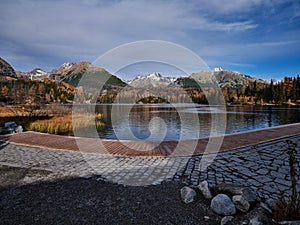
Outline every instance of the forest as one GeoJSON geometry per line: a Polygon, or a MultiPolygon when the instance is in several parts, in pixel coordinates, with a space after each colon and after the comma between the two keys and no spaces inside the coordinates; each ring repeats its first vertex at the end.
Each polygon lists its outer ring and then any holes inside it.
{"type": "Polygon", "coordinates": [[[256,104],[261,104],[259,105],[268,104],[273,104],[277,105],[288,104],[295,104],[300,103],[300,77],[299,75],[296,77],[286,77],[281,81],[275,83],[272,79],[268,84],[262,86],[258,86],[256,81],[249,85],[245,87],[240,87],[234,90],[231,90],[227,88],[223,89],[224,96],[227,102],[231,103],[246,104],[250,102],[256,104]]]}
{"type": "MultiPolygon", "coordinates": [[[[95,98],[93,94],[80,91],[73,86],[66,83],[47,80],[43,81],[35,81],[23,79],[5,80],[0,82],[0,103],[7,105],[39,105],[55,103],[65,104],[73,102],[76,90],[80,100],[84,102],[111,103],[163,103],[173,102],[177,103],[182,102],[184,103],[192,100],[194,103],[207,104],[208,96],[211,100],[217,92],[211,87],[205,87],[202,89],[198,87],[193,87],[190,85],[186,85],[182,88],[175,87],[163,88],[156,88],[149,91],[128,88],[123,85],[119,87],[115,85],[110,88],[111,85],[105,85],[105,90],[98,91],[100,94],[95,98]]],[[[268,83],[258,83],[255,81],[246,85],[232,88],[227,85],[221,89],[225,102],[229,104],[273,104],[277,105],[288,104],[300,104],[300,75],[296,77],[285,77],[282,81],[276,82],[272,80],[268,83]]]]}
{"type": "Polygon", "coordinates": [[[62,103],[72,103],[76,89],[72,86],[68,84],[51,81],[47,80],[48,81],[35,81],[23,79],[19,79],[17,80],[8,80],[0,82],[0,102],[11,105],[18,105],[23,104],[30,105],[39,104],[62,103]]]}

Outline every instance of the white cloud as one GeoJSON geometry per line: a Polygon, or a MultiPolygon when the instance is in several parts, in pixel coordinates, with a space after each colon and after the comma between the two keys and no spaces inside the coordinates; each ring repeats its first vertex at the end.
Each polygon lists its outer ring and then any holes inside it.
{"type": "Polygon", "coordinates": [[[215,12],[221,14],[241,13],[248,12],[258,7],[262,7],[271,8],[283,3],[288,2],[290,1],[288,0],[211,0],[207,1],[205,0],[202,0],[198,1],[191,1],[199,7],[201,6],[201,7],[210,12],[215,12]]]}
{"type": "Polygon", "coordinates": [[[108,50],[122,44],[133,41],[151,39],[171,41],[186,46],[199,54],[222,61],[221,57],[230,57],[231,62],[242,62],[240,58],[258,57],[257,53],[265,57],[269,52],[264,52],[261,47],[281,47],[270,52],[274,53],[278,54],[285,42],[289,42],[288,38],[280,38],[283,34],[278,33],[277,37],[269,36],[264,32],[267,37],[261,43],[259,30],[264,30],[262,23],[255,18],[257,8],[263,7],[266,12],[287,1],[281,0],[215,0],[183,1],[179,0],[169,1],[125,0],[111,1],[86,0],[75,3],[71,0],[49,0],[39,1],[33,0],[21,1],[2,0],[0,11],[0,25],[1,29],[0,38],[1,43],[0,50],[2,57],[8,56],[17,64],[29,71],[33,60],[37,64],[42,63],[41,67],[49,65],[56,66],[58,61],[62,63],[66,60],[76,61],[83,60],[91,61],[108,50]]]}
{"type": "Polygon", "coordinates": [[[253,47],[273,47],[282,46],[291,45],[295,44],[300,43],[300,40],[290,40],[286,41],[282,41],[272,42],[267,42],[251,43],[246,46],[253,47]]]}
{"type": "Polygon", "coordinates": [[[122,1],[113,1],[109,3],[95,0],[91,1],[86,0],[75,4],[71,0],[57,1],[37,1],[33,0],[25,1],[4,1],[0,10],[0,21],[1,31],[0,38],[16,45],[20,49],[15,49],[17,54],[31,54],[31,51],[63,58],[64,57],[71,58],[77,55],[82,58],[96,56],[113,47],[127,42],[145,39],[159,39],[180,42],[185,39],[189,32],[194,30],[207,31],[217,31],[236,32],[255,28],[257,24],[254,24],[250,21],[245,21],[223,22],[194,11],[195,4],[178,1],[160,1],[150,2],[145,0],[137,1],[124,0],[122,1]]]}

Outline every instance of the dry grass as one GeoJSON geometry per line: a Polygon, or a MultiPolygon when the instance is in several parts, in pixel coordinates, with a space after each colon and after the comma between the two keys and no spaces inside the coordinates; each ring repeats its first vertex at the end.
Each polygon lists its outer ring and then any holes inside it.
{"type": "Polygon", "coordinates": [[[65,135],[73,135],[73,128],[79,129],[88,128],[86,127],[96,126],[97,129],[101,129],[106,125],[102,122],[103,116],[101,113],[95,114],[81,113],[72,115],[71,109],[67,107],[59,106],[48,106],[42,109],[37,109],[28,107],[4,106],[0,106],[0,120],[1,124],[10,121],[14,121],[18,124],[22,125],[26,131],[33,131],[52,134],[65,135]]]}
{"type": "Polygon", "coordinates": [[[19,115],[15,113],[10,109],[12,108],[8,107],[0,106],[0,117],[14,117],[19,115]]]}
{"type": "Polygon", "coordinates": [[[102,118],[101,114],[92,115],[86,116],[88,115],[75,115],[72,121],[72,115],[70,112],[69,114],[62,116],[55,116],[49,119],[41,120],[37,120],[31,123],[27,126],[24,128],[27,130],[45,133],[63,135],[73,135],[73,128],[80,129],[81,129],[92,126],[96,126],[97,129],[100,129],[106,125],[98,118],[102,118]]]}

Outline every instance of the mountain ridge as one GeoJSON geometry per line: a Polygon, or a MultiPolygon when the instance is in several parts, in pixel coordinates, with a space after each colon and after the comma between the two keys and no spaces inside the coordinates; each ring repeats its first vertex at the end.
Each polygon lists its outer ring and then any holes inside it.
{"type": "Polygon", "coordinates": [[[71,62],[66,62],[49,72],[44,71],[40,68],[36,68],[28,72],[15,72],[12,66],[5,61],[4,59],[0,58],[0,75],[5,76],[3,75],[13,78],[20,78],[43,81],[44,80],[50,80],[58,82],[65,82],[74,86],[77,86],[84,73],[95,73],[104,74],[104,76],[111,76],[110,83],[122,86],[129,85],[136,88],[153,88],[160,87],[179,88],[177,87],[186,88],[198,88],[199,86],[205,86],[212,83],[212,79],[217,78],[213,82],[217,82],[220,88],[228,87],[235,89],[240,87],[249,85],[254,82],[263,83],[267,82],[251,76],[236,72],[225,70],[222,67],[214,68],[210,71],[201,71],[193,73],[187,77],[186,76],[176,77],[163,76],[159,73],[151,73],[146,76],[137,76],[133,79],[125,83],[118,77],[111,74],[103,68],[96,67],[89,62],[81,62],[77,63],[71,62]]]}
{"type": "Polygon", "coordinates": [[[300,104],[300,74],[296,77],[285,77],[283,81],[277,82],[267,82],[248,75],[245,75],[238,72],[228,71],[221,68],[217,68],[210,71],[202,71],[193,73],[189,76],[177,77],[165,77],[158,73],[152,73],[145,77],[139,76],[134,79],[136,84],[140,84],[134,88],[133,81],[126,83],[119,78],[111,74],[103,68],[97,68],[88,62],[72,63],[64,63],[50,72],[46,72],[39,68],[37,68],[29,72],[16,72],[11,65],[7,63],[4,59],[0,58],[0,102],[12,104],[67,103],[74,102],[74,95],[78,92],[79,98],[75,102],[84,102],[111,103],[115,102],[116,98],[122,94],[120,100],[125,100],[130,102],[140,95],[142,103],[162,103],[166,99],[159,99],[158,95],[166,96],[173,101],[178,102],[185,101],[184,97],[187,93],[194,103],[203,104],[207,104],[207,96],[216,96],[216,81],[222,92],[225,101],[229,104],[300,104]],[[185,89],[185,95],[178,94],[179,89],[185,89]],[[150,87],[152,95],[148,96],[150,87]],[[124,89],[127,85],[128,89],[124,89]]]}

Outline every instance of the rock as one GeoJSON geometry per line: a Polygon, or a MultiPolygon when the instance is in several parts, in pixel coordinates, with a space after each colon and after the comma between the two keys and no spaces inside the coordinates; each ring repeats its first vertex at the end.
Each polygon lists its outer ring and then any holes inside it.
{"type": "Polygon", "coordinates": [[[4,127],[1,127],[0,130],[0,134],[6,134],[19,133],[23,132],[23,129],[21,125],[18,125],[14,122],[6,122],[4,127]]]}
{"type": "Polygon", "coordinates": [[[208,216],[204,216],[204,220],[206,221],[210,220],[210,217],[208,216]]]}
{"type": "Polygon", "coordinates": [[[242,221],[241,225],[248,225],[249,223],[249,221],[247,220],[243,220],[245,221],[242,221]]]}
{"type": "Polygon", "coordinates": [[[201,192],[204,197],[204,198],[209,199],[213,198],[212,197],[212,195],[208,187],[208,182],[206,181],[202,181],[197,187],[201,192]]]}
{"type": "Polygon", "coordinates": [[[5,127],[10,129],[15,130],[17,128],[17,124],[14,122],[6,122],[5,125],[5,127]]]}
{"type": "Polygon", "coordinates": [[[219,194],[213,198],[211,202],[211,207],[214,212],[221,215],[227,216],[234,215],[236,212],[236,210],[235,206],[231,200],[227,195],[223,194],[219,194]]]}
{"type": "Polygon", "coordinates": [[[245,200],[243,196],[241,195],[236,195],[232,197],[232,200],[235,206],[239,211],[243,212],[247,212],[249,210],[250,206],[249,202],[245,200]]]}
{"type": "Polygon", "coordinates": [[[15,130],[16,133],[22,133],[23,131],[23,127],[20,125],[19,124],[15,130]]]}
{"type": "Polygon", "coordinates": [[[300,221],[281,221],[277,223],[280,225],[299,225],[300,223],[300,221]]]}
{"type": "Polygon", "coordinates": [[[249,225],[263,225],[263,223],[259,221],[259,218],[257,217],[255,217],[251,219],[250,218],[249,225]]]}
{"type": "Polygon", "coordinates": [[[0,127],[0,135],[9,134],[13,133],[12,132],[11,130],[5,127],[0,127]]]}
{"type": "Polygon", "coordinates": [[[181,191],[181,198],[184,203],[190,203],[194,201],[194,197],[196,196],[196,192],[191,188],[186,186],[182,188],[181,191]]]}
{"type": "Polygon", "coordinates": [[[258,199],[256,192],[255,192],[250,188],[239,185],[233,184],[222,183],[215,186],[211,189],[213,194],[216,195],[222,193],[227,195],[231,198],[235,195],[242,195],[244,199],[250,203],[250,204],[255,203],[258,199]]]}
{"type": "Polygon", "coordinates": [[[227,222],[231,222],[234,218],[233,216],[227,216],[223,217],[221,221],[221,225],[225,225],[229,223],[227,222]]]}

